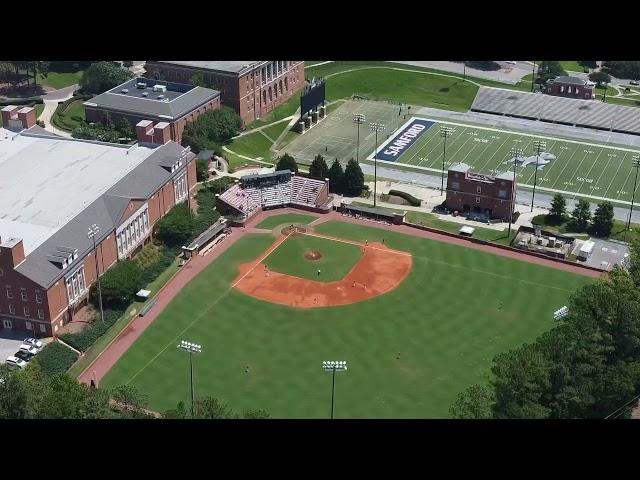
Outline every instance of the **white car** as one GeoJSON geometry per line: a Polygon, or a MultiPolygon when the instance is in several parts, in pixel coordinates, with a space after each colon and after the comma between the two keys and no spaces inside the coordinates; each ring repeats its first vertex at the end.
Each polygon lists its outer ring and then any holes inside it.
{"type": "Polygon", "coordinates": [[[27,362],[18,358],[13,356],[9,356],[6,360],[6,362],[8,365],[17,367],[22,369],[26,367],[27,366],[27,362]]]}
{"type": "Polygon", "coordinates": [[[505,61],[505,63],[515,65],[517,65],[517,61],[505,61]]]}
{"type": "Polygon", "coordinates": [[[35,338],[31,337],[30,338],[26,338],[23,342],[25,344],[33,346],[39,349],[41,349],[43,347],[43,343],[39,340],[35,338]]]}
{"type": "Polygon", "coordinates": [[[38,348],[37,348],[32,345],[28,345],[30,344],[23,343],[18,350],[26,352],[33,355],[37,355],[38,351],[39,351],[38,348]]]}
{"type": "Polygon", "coordinates": [[[636,80],[633,80],[629,82],[631,86],[632,85],[640,85],[640,81],[636,80]]]}

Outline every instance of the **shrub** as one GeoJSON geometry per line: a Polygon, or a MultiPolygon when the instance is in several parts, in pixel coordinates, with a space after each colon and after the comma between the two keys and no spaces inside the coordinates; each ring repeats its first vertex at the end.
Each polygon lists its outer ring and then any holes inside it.
{"type": "Polygon", "coordinates": [[[420,206],[421,204],[421,200],[405,192],[400,191],[396,190],[390,190],[388,195],[392,195],[400,197],[407,201],[412,206],[420,206]]]}
{"type": "Polygon", "coordinates": [[[58,342],[51,342],[44,347],[39,353],[35,360],[41,368],[43,373],[48,375],[52,375],[66,372],[78,358],[78,354],[72,350],[58,342]]]}
{"type": "Polygon", "coordinates": [[[275,168],[276,171],[284,170],[288,170],[297,174],[298,172],[298,166],[294,158],[290,155],[286,153],[280,157],[275,168]]]}
{"type": "Polygon", "coordinates": [[[0,100],[0,106],[4,106],[15,105],[17,106],[22,105],[33,106],[36,104],[43,104],[42,98],[36,97],[28,97],[24,98],[9,100],[0,100]]]}
{"type": "MultiPolygon", "coordinates": [[[[78,350],[84,352],[88,350],[96,341],[102,335],[124,314],[125,309],[112,309],[104,311],[104,325],[99,317],[99,313],[93,324],[82,331],[78,333],[67,333],[59,336],[60,339],[78,350]]],[[[65,350],[69,350],[66,346],[65,350]]]]}
{"type": "Polygon", "coordinates": [[[197,161],[196,159],[196,172],[197,182],[201,182],[209,178],[208,164],[208,160],[202,160],[198,159],[197,161]]]}
{"type": "MultiPolygon", "coordinates": [[[[138,290],[144,285],[142,269],[134,262],[130,260],[121,260],[113,267],[108,270],[100,277],[103,305],[108,306],[124,306],[131,302],[138,290]]],[[[96,282],[91,288],[91,296],[94,304],[98,305],[97,286],[96,282]]]]}
{"type": "Polygon", "coordinates": [[[156,229],[157,238],[165,244],[171,246],[183,246],[191,236],[194,229],[194,224],[192,216],[187,205],[183,203],[173,207],[164,217],[157,222],[156,229]]]}
{"type": "Polygon", "coordinates": [[[100,94],[134,77],[133,73],[116,65],[111,62],[99,62],[93,64],[85,70],[79,84],[85,92],[100,94]]]}

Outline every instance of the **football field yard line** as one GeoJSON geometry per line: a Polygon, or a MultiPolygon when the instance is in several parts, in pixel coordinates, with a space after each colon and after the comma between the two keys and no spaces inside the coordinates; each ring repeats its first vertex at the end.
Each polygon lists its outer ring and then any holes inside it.
{"type": "MultiPolygon", "coordinates": [[[[534,178],[536,167],[535,169],[535,164],[533,164],[534,167],[532,172],[526,182],[526,183],[530,183],[530,181],[534,178]]],[[[552,149],[552,147],[547,148],[549,149],[545,149],[545,152],[550,152],[552,149]]],[[[557,142],[558,141],[554,142],[553,147],[555,147],[557,143],[557,142]]],[[[554,162],[557,161],[557,156],[556,159],[554,162]]],[[[538,156],[536,155],[534,154],[534,156],[538,156]]],[[[541,171],[544,172],[544,170],[541,171]]],[[[539,164],[539,159],[538,162],[539,164]]]]}
{"type": "MultiPolygon", "coordinates": [[[[594,155],[590,153],[587,153],[583,151],[584,155],[578,166],[573,173],[571,181],[575,180],[577,183],[577,177],[580,170],[585,159],[589,156],[594,155]]],[[[579,188],[578,186],[578,190],[574,193],[576,193],[576,195],[579,188]]]]}
{"type": "MultiPolygon", "coordinates": [[[[491,140],[488,139],[483,137],[482,140],[487,140],[487,141],[484,148],[481,153],[480,153],[475,157],[474,157],[473,161],[474,162],[469,165],[473,168],[475,168],[475,164],[477,161],[481,161],[481,160],[489,148],[489,147],[493,146],[491,140]]],[[[481,172],[482,169],[478,169],[475,171],[481,172]]],[[[479,143],[484,143],[482,142],[476,142],[479,143]]]]}
{"type": "MultiPolygon", "coordinates": [[[[613,183],[617,177],[620,170],[620,169],[625,162],[628,152],[624,152],[624,158],[620,160],[618,168],[614,176],[612,176],[611,180],[607,189],[605,192],[605,196],[607,195],[613,183]]],[[[622,190],[621,186],[618,190],[618,192],[622,190]]],[[[619,198],[620,193],[619,192],[617,198],[615,199],[619,198]]]]}
{"type": "MultiPolygon", "coordinates": [[[[426,156],[428,161],[428,156],[437,149],[440,143],[438,140],[439,136],[436,132],[431,137],[427,137],[427,141],[422,145],[420,147],[419,143],[415,146],[419,146],[416,152],[409,158],[409,162],[412,162],[415,158],[419,159],[416,165],[421,165],[423,161],[419,156],[420,152],[424,149],[428,147],[431,142],[434,141],[434,146],[429,152],[426,156]]],[[[430,129],[435,127],[435,123],[430,129]]]]}
{"type": "Polygon", "coordinates": [[[291,233],[289,233],[273,245],[267,250],[256,264],[225,290],[205,309],[200,314],[195,317],[193,321],[182,330],[155,355],[124,384],[128,385],[132,381],[159,357],[163,353],[172,345],[186,332],[210,312],[213,307],[218,304],[220,300],[224,297],[241,281],[268,257],[274,251],[288,239],[291,233]]]}
{"type": "MultiPolygon", "coordinates": [[[[633,168],[630,168],[629,172],[626,179],[621,188],[620,191],[625,191],[626,193],[626,186],[632,176],[633,168]]],[[[618,194],[618,199],[621,194],[622,194],[621,192],[620,194],[618,194]]],[[[632,194],[634,193],[632,192],[631,192],[632,194]]],[[[632,188],[631,190],[633,190],[632,188]]]]}
{"type": "MultiPolygon", "coordinates": [[[[508,135],[507,137],[503,142],[493,153],[489,158],[485,164],[481,169],[483,171],[495,156],[504,146],[508,141],[509,139],[508,135]]],[[[494,169],[497,170],[497,169],[498,168],[494,169]]]]}
{"type": "MultiPolygon", "coordinates": [[[[609,156],[609,158],[605,166],[601,171],[600,175],[596,181],[594,186],[597,187],[605,171],[608,171],[609,164],[610,164],[613,158],[617,158],[617,156],[615,157],[609,156]]],[[[605,195],[606,195],[606,191],[602,193],[605,195]]]]}
{"type": "MultiPolygon", "coordinates": [[[[471,135],[467,135],[465,140],[456,150],[452,152],[451,151],[449,155],[446,156],[449,158],[449,165],[453,164],[454,163],[458,163],[457,161],[452,163],[451,158],[455,158],[459,151],[463,149],[467,143],[468,142],[473,138],[471,135]]],[[[453,140],[450,145],[450,149],[451,147],[452,149],[455,142],[458,138],[464,138],[463,134],[467,133],[467,129],[465,128],[456,139],[453,140]]],[[[434,163],[431,164],[434,165],[434,163]]]]}
{"type": "Polygon", "coordinates": [[[576,147],[573,151],[567,162],[566,162],[564,167],[556,179],[551,187],[551,188],[555,188],[557,183],[561,180],[567,167],[571,164],[573,158],[578,151],[579,149],[576,147]]]}
{"type": "Polygon", "coordinates": [[[604,149],[600,149],[600,151],[596,156],[594,163],[588,171],[583,178],[582,184],[580,186],[577,191],[577,194],[579,194],[581,189],[584,187],[587,182],[588,179],[593,180],[589,176],[594,167],[598,162],[598,160],[604,149]]]}

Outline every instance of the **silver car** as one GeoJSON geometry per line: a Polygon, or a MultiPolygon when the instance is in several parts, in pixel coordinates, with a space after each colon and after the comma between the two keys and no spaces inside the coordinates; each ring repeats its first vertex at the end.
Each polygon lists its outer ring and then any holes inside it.
{"type": "Polygon", "coordinates": [[[35,338],[31,337],[24,339],[23,344],[25,344],[30,345],[35,347],[40,350],[43,346],[43,342],[35,338]]]}
{"type": "Polygon", "coordinates": [[[11,366],[21,368],[21,369],[26,367],[28,363],[23,360],[13,356],[9,356],[6,360],[6,362],[5,363],[11,366]]]}
{"type": "Polygon", "coordinates": [[[39,352],[38,348],[37,348],[32,345],[27,344],[23,343],[18,350],[26,352],[35,356],[39,352]]]}

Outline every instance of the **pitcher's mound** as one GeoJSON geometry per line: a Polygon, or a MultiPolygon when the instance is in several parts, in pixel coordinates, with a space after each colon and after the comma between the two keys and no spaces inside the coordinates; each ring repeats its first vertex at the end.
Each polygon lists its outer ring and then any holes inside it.
{"type": "Polygon", "coordinates": [[[309,250],[305,252],[304,257],[305,259],[313,261],[318,260],[322,258],[322,254],[318,251],[314,250],[309,250]]]}
{"type": "Polygon", "coordinates": [[[293,230],[289,225],[281,230],[281,234],[285,236],[289,235],[294,236],[301,234],[306,233],[306,228],[299,226],[295,226],[294,225],[293,230]]]}

